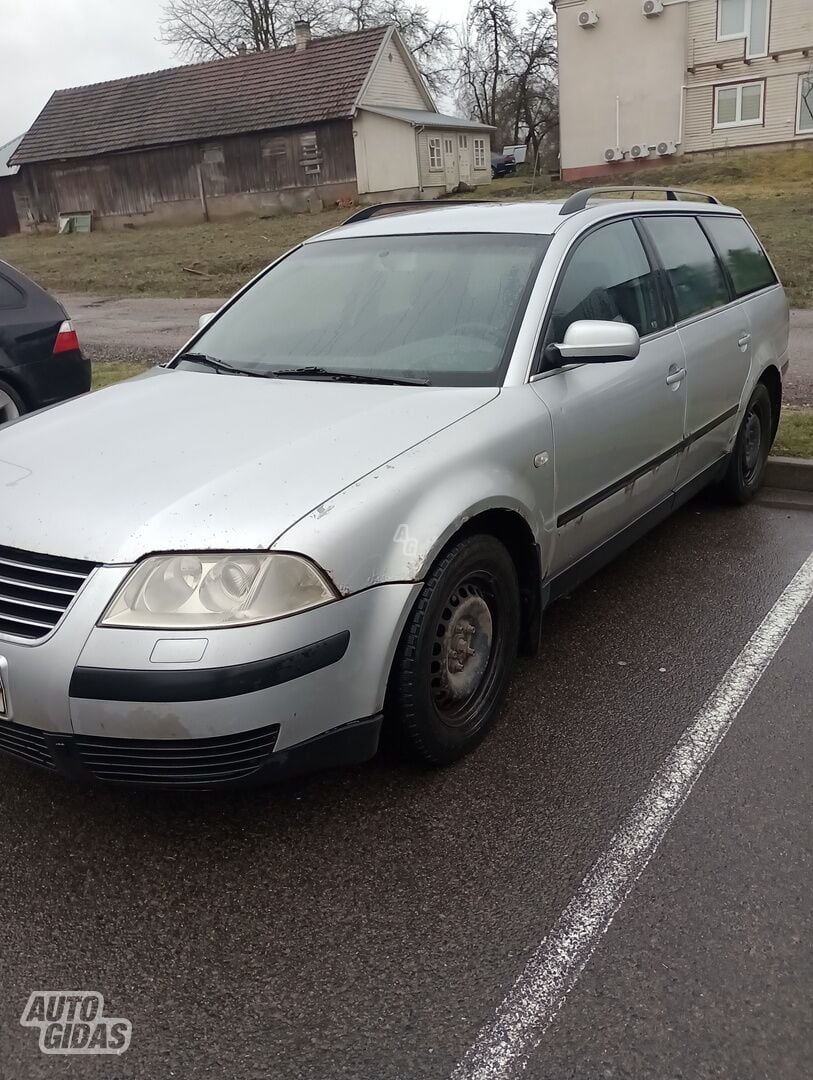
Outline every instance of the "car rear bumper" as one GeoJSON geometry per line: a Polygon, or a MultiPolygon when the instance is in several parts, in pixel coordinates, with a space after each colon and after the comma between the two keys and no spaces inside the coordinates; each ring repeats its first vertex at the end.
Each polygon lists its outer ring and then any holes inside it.
{"type": "Polygon", "coordinates": [[[6,374],[22,398],[28,410],[34,410],[56,404],[89,391],[91,387],[91,362],[81,351],[63,353],[11,368],[6,374]]]}

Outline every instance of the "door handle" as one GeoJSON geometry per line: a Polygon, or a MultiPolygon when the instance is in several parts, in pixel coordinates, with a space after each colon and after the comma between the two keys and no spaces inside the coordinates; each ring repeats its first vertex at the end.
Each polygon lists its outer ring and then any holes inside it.
{"type": "Polygon", "coordinates": [[[742,333],[738,341],[738,345],[740,349],[744,351],[748,346],[751,340],[751,333],[742,333]]]}
{"type": "Polygon", "coordinates": [[[685,367],[666,375],[666,384],[671,386],[680,382],[684,379],[687,373],[685,367]]]}

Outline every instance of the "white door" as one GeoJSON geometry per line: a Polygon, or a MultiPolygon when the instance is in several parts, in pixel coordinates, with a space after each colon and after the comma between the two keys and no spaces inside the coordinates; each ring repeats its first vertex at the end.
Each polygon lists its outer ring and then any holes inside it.
{"type": "Polygon", "coordinates": [[[454,137],[444,137],[444,157],[446,185],[448,191],[454,190],[457,186],[460,180],[460,176],[458,164],[458,155],[456,149],[454,137]]]}
{"type": "Polygon", "coordinates": [[[458,135],[459,165],[459,175],[460,181],[468,183],[471,181],[471,163],[468,139],[468,135],[458,135]]]}

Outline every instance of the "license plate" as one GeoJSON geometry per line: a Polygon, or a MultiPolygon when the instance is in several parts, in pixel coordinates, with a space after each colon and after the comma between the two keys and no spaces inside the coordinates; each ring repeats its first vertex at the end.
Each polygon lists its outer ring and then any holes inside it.
{"type": "Polygon", "coordinates": [[[8,689],[8,666],[5,658],[0,656],[0,718],[5,719],[10,718],[11,712],[11,708],[8,689]]]}

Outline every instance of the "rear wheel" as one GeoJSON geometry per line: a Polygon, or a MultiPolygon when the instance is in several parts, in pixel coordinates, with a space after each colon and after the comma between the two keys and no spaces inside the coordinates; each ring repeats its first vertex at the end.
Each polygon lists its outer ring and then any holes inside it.
{"type": "Polygon", "coordinates": [[[521,599],[514,562],[505,547],[492,536],[476,535],[461,540],[442,555],[429,574],[402,635],[391,676],[387,705],[388,723],[400,749],[410,757],[427,764],[444,765],[459,759],[479,743],[497,718],[518,649],[521,599]]]}
{"type": "Polygon", "coordinates": [[[22,415],[25,410],[23,402],[12,388],[5,383],[0,382],[0,425],[15,419],[22,415]]]}
{"type": "Polygon", "coordinates": [[[734,504],[742,505],[753,499],[760,486],[772,440],[774,426],[770,396],[766,387],[760,382],[755,388],[747,406],[721,487],[725,497],[734,504]]]}

